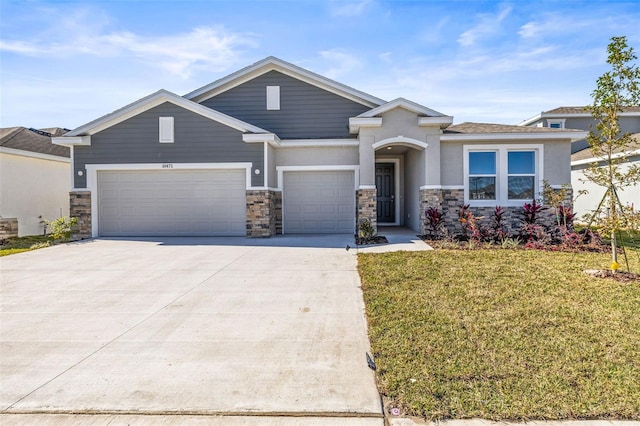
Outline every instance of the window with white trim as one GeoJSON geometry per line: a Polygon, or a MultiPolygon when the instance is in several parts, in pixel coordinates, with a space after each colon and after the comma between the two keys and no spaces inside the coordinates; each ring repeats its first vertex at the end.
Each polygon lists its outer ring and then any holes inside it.
{"type": "Polygon", "coordinates": [[[565,125],[566,119],[547,119],[548,126],[549,128],[564,129],[565,125]]]}
{"type": "Polygon", "coordinates": [[[280,86],[266,86],[266,104],[267,110],[280,110],[280,86]]]}
{"type": "Polygon", "coordinates": [[[505,146],[497,145],[464,145],[464,154],[465,203],[478,206],[519,205],[538,196],[542,179],[541,173],[542,167],[542,145],[505,146]]]}
{"type": "Polygon", "coordinates": [[[159,117],[159,143],[174,143],[174,117],[159,117]]]}
{"type": "Polygon", "coordinates": [[[469,200],[496,200],[496,159],[497,151],[471,151],[468,153],[469,159],[469,200]]]}

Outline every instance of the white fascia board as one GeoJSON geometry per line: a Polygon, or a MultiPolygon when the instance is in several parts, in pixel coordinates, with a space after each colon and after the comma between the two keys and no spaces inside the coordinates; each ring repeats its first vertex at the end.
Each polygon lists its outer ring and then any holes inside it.
{"type": "MultiPolygon", "coordinates": [[[[604,157],[600,158],[593,157],[587,159],[572,161],[570,166],[576,166],[601,162],[605,162],[608,160],[604,157]]],[[[635,150],[629,151],[622,153],[617,153],[612,155],[612,159],[616,159],[620,158],[624,156],[630,157],[631,156],[640,155],[640,148],[635,150]]]]}
{"type": "Polygon", "coordinates": [[[163,103],[168,102],[213,120],[242,132],[269,133],[265,130],[209,108],[203,106],[165,90],[160,90],[148,96],[132,103],[110,114],[104,116],[71,131],[65,134],[69,136],[88,135],[93,134],[126,120],[163,103]]]}
{"type": "Polygon", "coordinates": [[[382,117],[361,118],[363,117],[353,117],[349,119],[349,129],[350,133],[355,134],[353,133],[358,133],[361,127],[368,127],[373,128],[382,126],[382,117]]]}
{"type": "Polygon", "coordinates": [[[519,126],[527,126],[534,123],[542,118],[543,113],[539,113],[541,114],[538,114],[517,124],[519,126]]]}
{"type": "Polygon", "coordinates": [[[247,133],[242,135],[242,138],[245,143],[263,143],[265,142],[275,147],[279,147],[281,144],[279,137],[273,133],[247,133]]]}
{"type": "Polygon", "coordinates": [[[51,139],[53,144],[70,147],[73,146],[91,146],[91,136],[61,136],[59,137],[54,137],[51,139]]]}
{"type": "Polygon", "coordinates": [[[289,148],[312,147],[354,147],[359,146],[359,141],[356,139],[291,139],[287,140],[282,140],[280,146],[282,148],[289,148]]]}
{"type": "Polygon", "coordinates": [[[32,158],[45,160],[65,163],[69,163],[71,162],[70,158],[53,155],[23,150],[11,148],[4,147],[0,147],[0,153],[32,158]]]}
{"type": "Polygon", "coordinates": [[[373,117],[399,107],[421,115],[433,117],[444,117],[445,115],[439,112],[403,98],[398,98],[391,101],[363,113],[357,116],[364,118],[369,117],[373,117]]]}
{"type": "Polygon", "coordinates": [[[284,173],[292,171],[354,171],[355,189],[359,189],[359,175],[360,165],[310,165],[308,166],[276,166],[278,184],[277,189],[283,192],[284,173]]]}
{"type": "Polygon", "coordinates": [[[441,141],[445,142],[452,141],[476,141],[507,140],[511,141],[516,140],[550,140],[567,139],[573,141],[584,139],[588,134],[588,132],[543,132],[539,133],[491,133],[469,134],[445,134],[440,136],[441,141]]]}
{"type": "Polygon", "coordinates": [[[355,89],[272,56],[271,56],[233,73],[208,85],[202,87],[184,95],[185,98],[197,102],[201,102],[233,88],[270,71],[277,71],[289,76],[326,90],[364,105],[373,108],[385,103],[385,101],[381,99],[355,89]]]}
{"type": "Polygon", "coordinates": [[[453,116],[439,116],[437,117],[418,117],[418,126],[421,127],[438,126],[442,129],[446,128],[453,123],[453,116]]]}

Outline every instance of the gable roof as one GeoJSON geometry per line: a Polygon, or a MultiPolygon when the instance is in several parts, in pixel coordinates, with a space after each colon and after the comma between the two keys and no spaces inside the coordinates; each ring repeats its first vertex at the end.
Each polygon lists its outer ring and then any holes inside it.
{"type": "MultiPolygon", "coordinates": [[[[540,120],[545,117],[548,118],[582,117],[591,117],[591,113],[586,106],[562,106],[546,111],[544,111],[519,123],[518,126],[528,126],[540,120]]],[[[620,115],[625,116],[640,116],[640,106],[630,106],[624,108],[620,115]]]]}
{"type": "Polygon", "coordinates": [[[166,90],[160,90],[156,92],[132,103],[111,113],[90,122],[71,131],[60,137],[55,138],[54,143],[66,143],[65,140],[73,144],[86,144],[86,140],[81,142],[75,138],[77,142],[71,142],[72,137],[84,137],[89,136],[123,121],[163,103],[169,102],[210,119],[221,123],[245,133],[271,133],[263,129],[201,105],[186,99],[166,90]]]}
{"type": "Polygon", "coordinates": [[[529,127],[517,125],[510,125],[487,123],[464,122],[448,127],[443,133],[442,140],[479,140],[502,139],[511,139],[515,138],[526,139],[568,139],[572,141],[584,139],[588,132],[572,129],[562,129],[539,127],[529,127]]]}
{"type": "Polygon", "coordinates": [[[434,117],[446,117],[444,114],[411,101],[404,98],[400,97],[374,108],[359,115],[357,117],[368,118],[378,116],[386,112],[399,107],[411,111],[421,116],[434,117]]]}
{"type": "Polygon", "coordinates": [[[199,103],[242,84],[270,71],[277,71],[312,85],[372,108],[382,105],[386,101],[363,92],[280,59],[273,56],[270,56],[264,59],[220,79],[184,95],[185,98],[199,103]]]}
{"type": "Polygon", "coordinates": [[[29,152],[67,158],[70,158],[70,148],[52,144],[52,134],[48,132],[31,128],[19,127],[13,127],[11,128],[4,128],[0,129],[0,147],[9,149],[29,152]]]}
{"type": "MultiPolygon", "coordinates": [[[[593,161],[594,157],[589,146],[581,150],[576,152],[571,155],[571,159],[572,163],[578,161],[587,163],[585,162],[593,161]],[[590,161],[583,161],[588,160],[590,161]]],[[[628,153],[636,151],[636,156],[640,150],[640,133],[636,133],[631,135],[633,142],[629,146],[624,149],[617,148],[613,150],[613,154],[619,154],[623,152],[627,152],[628,153]]]]}

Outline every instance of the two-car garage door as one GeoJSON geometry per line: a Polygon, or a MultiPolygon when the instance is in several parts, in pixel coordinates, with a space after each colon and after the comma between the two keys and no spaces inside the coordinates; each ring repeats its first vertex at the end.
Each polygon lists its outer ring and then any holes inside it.
{"type": "Polygon", "coordinates": [[[98,172],[98,180],[99,236],[244,236],[246,232],[246,171],[242,169],[233,170],[140,170],[102,171],[98,172]]]}

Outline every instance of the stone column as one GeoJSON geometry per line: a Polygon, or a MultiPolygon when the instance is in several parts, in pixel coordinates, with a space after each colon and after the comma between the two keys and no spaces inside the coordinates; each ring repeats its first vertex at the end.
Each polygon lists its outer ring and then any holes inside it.
{"type": "Polygon", "coordinates": [[[365,188],[356,190],[356,234],[357,234],[359,225],[367,219],[377,232],[377,190],[374,188],[365,188]]]}
{"type": "Polygon", "coordinates": [[[90,238],[92,237],[91,197],[91,191],[86,190],[70,191],[70,217],[74,217],[77,218],[77,223],[72,227],[71,234],[71,240],[73,241],[90,238]]]}
{"type": "Polygon", "coordinates": [[[18,236],[19,229],[18,218],[0,218],[0,241],[6,239],[18,236]]]}
{"type": "Polygon", "coordinates": [[[246,235],[250,238],[261,238],[274,236],[276,233],[276,220],[275,195],[274,191],[264,190],[246,190],[246,235]]]}
{"type": "Polygon", "coordinates": [[[276,224],[276,234],[282,234],[283,221],[282,208],[282,191],[274,191],[273,196],[275,212],[276,220],[275,218],[276,224]]]}

